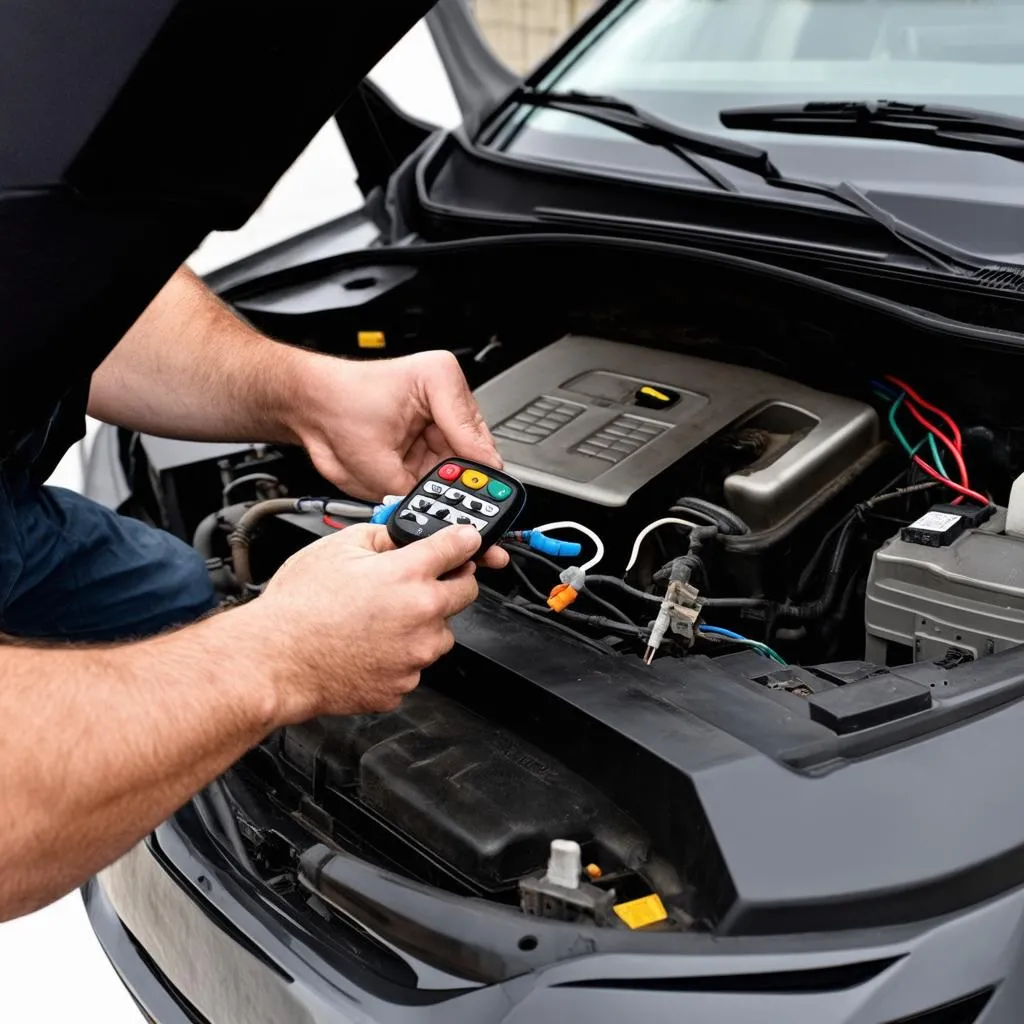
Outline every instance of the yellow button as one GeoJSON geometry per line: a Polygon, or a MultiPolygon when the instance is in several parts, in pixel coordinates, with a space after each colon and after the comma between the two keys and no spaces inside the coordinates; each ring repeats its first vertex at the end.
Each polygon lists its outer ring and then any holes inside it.
{"type": "Polygon", "coordinates": [[[357,335],[357,341],[359,349],[382,349],[386,347],[386,338],[384,332],[374,331],[360,331],[357,335]]]}
{"type": "Polygon", "coordinates": [[[461,483],[468,488],[475,490],[481,489],[488,483],[489,477],[481,472],[473,470],[465,470],[461,477],[461,483]]]}
{"type": "Polygon", "coordinates": [[[637,929],[649,926],[666,920],[668,915],[661,900],[657,894],[650,895],[614,906],[613,909],[617,916],[631,929],[637,929]]]}
{"type": "Polygon", "coordinates": [[[647,396],[662,402],[669,402],[669,396],[651,386],[644,386],[640,389],[640,393],[647,396]]]}

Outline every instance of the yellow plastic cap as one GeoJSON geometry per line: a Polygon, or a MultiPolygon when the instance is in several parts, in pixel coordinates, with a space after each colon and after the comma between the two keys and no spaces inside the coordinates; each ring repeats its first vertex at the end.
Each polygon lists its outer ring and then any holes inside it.
{"type": "Polygon", "coordinates": [[[360,331],[357,335],[357,344],[360,349],[382,349],[386,347],[386,337],[383,331],[360,331]]]}
{"type": "Polygon", "coordinates": [[[660,897],[656,894],[651,894],[613,907],[614,913],[631,929],[637,929],[646,927],[666,920],[668,916],[660,897]]]}

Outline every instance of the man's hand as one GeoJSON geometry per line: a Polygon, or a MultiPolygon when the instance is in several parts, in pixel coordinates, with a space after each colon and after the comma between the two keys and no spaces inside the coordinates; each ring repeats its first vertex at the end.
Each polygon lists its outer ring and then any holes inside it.
{"type": "Polygon", "coordinates": [[[502,462],[456,358],[450,352],[434,351],[395,359],[361,362],[303,353],[310,356],[302,371],[289,426],[308,450],[318,471],[348,493],[377,500],[387,493],[406,493],[438,462],[457,455],[501,469],[502,462]]]}
{"type": "Polygon", "coordinates": [[[360,525],[321,540],[297,553],[280,568],[259,600],[225,617],[248,615],[257,621],[257,634],[264,634],[282,706],[279,715],[284,722],[300,721],[317,714],[349,714],[392,710],[418,684],[420,672],[450,650],[454,642],[447,620],[473,602],[479,594],[471,558],[479,546],[480,536],[472,527],[450,527],[401,549],[395,549],[384,527],[360,525]]]}

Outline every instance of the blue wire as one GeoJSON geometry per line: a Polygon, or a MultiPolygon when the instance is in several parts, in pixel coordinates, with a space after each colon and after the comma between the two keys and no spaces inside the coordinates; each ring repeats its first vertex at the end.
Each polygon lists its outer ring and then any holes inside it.
{"type": "Polygon", "coordinates": [[[884,382],[876,380],[870,380],[870,386],[886,393],[895,399],[898,393],[888,384],[884,382]]]}
{"type": "Polygon", "coordinates": [[[699,628],[700,631],[723,636],[728,638],[745,642],[751,642],[750,639],[730,630],[720,627],[708,625],[701,625],[699,628]]]}

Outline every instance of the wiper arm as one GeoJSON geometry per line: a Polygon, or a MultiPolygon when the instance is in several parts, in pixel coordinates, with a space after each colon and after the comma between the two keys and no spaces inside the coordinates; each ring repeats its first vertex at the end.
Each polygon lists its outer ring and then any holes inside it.
{"type": "Polygon", "coordinates": [[[699,158],[706,157],[750,172],[763,178],[779,174],[766,151],[748,144],[692,130],[661,118],[657,115],[617,98],[576,91],[559,92],[538,90],[521,85],[509,98],[509,102],[574,114],[630,135],[642,142],[666,148],[689,164],[724,191],[737,191],[736,186],[699,158]]]}
{"type": "Polygon", "coordinates": [[[726,128],[814,135],[885,139],[904,141],[945,148],[984,152],[1024,162],[1024,118],[967,108],[883,100],[872,101],[851,100],[728,109],[720,112],[719,119],[726,128]]]}
{"type": "Polygon", "coordinates": [[[880,207],[854,185],[844,182],[837,186],[786,178],[774,164],[765,150],[741,142],[688,129],[614,97],[578,92],[545,92],[521,85],[509,98],[509,102],[572,113],[619,130],[643,142],[668,149],[726,191],[737,192],[736,186],[704,162],[705,157],[751,172],[772,186],[786,190],[823,196],[855,210],[885,229],[904,245],[947,273],[971,273],[988,264],[975,256],[903,221],[880,207]]]}

